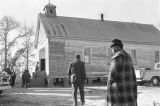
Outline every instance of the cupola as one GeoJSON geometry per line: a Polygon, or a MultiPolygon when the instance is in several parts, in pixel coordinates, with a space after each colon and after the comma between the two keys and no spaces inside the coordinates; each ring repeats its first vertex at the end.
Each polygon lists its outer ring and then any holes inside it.
{"type": "Polygon", "coordinates": [[[50,3],[48,4],[44,7],[45,15],[49,17],[54,17],[54,19],[57,15],[56,14],[56,6],[50,3]]]}

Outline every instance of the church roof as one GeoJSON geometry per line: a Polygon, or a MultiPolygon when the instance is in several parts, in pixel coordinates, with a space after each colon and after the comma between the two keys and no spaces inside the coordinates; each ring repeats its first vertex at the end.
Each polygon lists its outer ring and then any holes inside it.
{"type": "Polygon", "coordinates": [[[98,41],[110,41],[113,39],[118,38],[122,40],[123,42],[138,43],[156,44],[160,45],[160,32],[157,28],[152,25],[148,24],[143,24],[126,22],[110,21],[104,20],[104,21],[92,19],[87,19],[71,17],[57,16],[56,18],[52,18],[48,17],[43,14],[39,14],[39,20],[41,21],[47,36],[52,37],[58,38],[75,39],[93,40],[98,41]]]}

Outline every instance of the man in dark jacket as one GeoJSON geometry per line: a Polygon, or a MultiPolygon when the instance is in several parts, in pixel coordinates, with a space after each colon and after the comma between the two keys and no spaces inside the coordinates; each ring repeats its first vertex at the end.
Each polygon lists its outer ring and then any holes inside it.
{"type": "Polygon", "coordinates": [[[72,86],[73,102],[73,106],[77,106],[77,89],[79,88],[81,100],[81,104],[84,105],[85,101],[84,96],[84,82],[86,78],[85,63],[80,60],[80,55],[76,55],[76,61],[72,62],[69,66],[68,73],[72,86]]]}
{"type": "Polygon", "coordinates": [[[29,70],[25,70],[22,75],[22,87],[26,86],[25,87],[27,88],[30,87],[30,80],[31,76],[29,72],[29,70]]]}
{"type": "Polygon", "coordinates": [[[24,70],[22,74],[22,89],[25,85],[25,81],[24,77],[25,77],[26,70],[24,70]]]}
{"type": "Polygon", "coordinates": [[[26,69],[25,78],[25,82],[26,88],[30,87],[30,80],[31,76],[28,69],[27,71],[26,69]]]}
{"type": "Polygon", "coordinates": [[[16,74],[14,70],[12,70],[11,75],[11,86],[14,87],[16,76],[16,74]]]}
{"type": "Polygon", "coordinates": [[[110,72],[108,80],[107,93],[106,102],[107,102],[106,106],[137,106],[137,86],[135,72],[131,58],[129,54],[124,50],[123,49],[123,45],[121,41],[122,40],[116,39],[115,38],[112,42],[112,43],[111,47],[114,55],[113,55],[110,68],[110,72]]]}

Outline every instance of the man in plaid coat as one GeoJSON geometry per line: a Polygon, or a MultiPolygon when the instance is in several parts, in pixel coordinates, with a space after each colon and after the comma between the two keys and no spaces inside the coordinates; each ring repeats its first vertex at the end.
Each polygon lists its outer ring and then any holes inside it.
{"type": "Polygon", "coordinates": [[[108,79],[107,93],[106,100],[106,105],[109,106],[137,106],[137,86],[135,73],[132,61],[130,55],[124,50],[123,49],[123,45],[120,39],[115,39],[111,42],[114,43],[111,45],[112,51],[114,55],[113,55],[111,64],[110,69],[110,73],[108,79]]]}
{"type": "Polygon", "coordinates": [[[84,82],[86,79],[85,63],[80,60],[80,55],[76,55],[76,61],[72,62],[71,63],[69,66],[68,73],[72,86],[73,103],[73,106],[77,106],[77,92],[78,88],[79,88],[81,100],[81,104],[84,105],[85,102],[84,97],[84,82]]]}

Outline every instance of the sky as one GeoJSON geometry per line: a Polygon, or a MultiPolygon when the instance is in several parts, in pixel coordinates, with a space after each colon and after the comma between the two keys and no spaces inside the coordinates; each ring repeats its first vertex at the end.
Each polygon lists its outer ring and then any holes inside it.
{"type": "MultiPolygon", "coordinates": [[[[57,14],[59,16],[75,17],[84,18],[96,19],[100,19],[100,14],[103,13],[104,15],[104,19],[107,20],[121,21],[132,22],[142,23],[151,24],[156,24],[160,23],[160,0],[50,0],[50,2],[56,6],[57,14]]],[[[43,9],[45,5],[49,3],[49,0],[0,0],[0,18],[6,15],[14,17],[15,19],[23,24],[25,24],[29,26],[33,26],[36,30],[38,12],[39,13],[44,13],[43,9]]]]}

